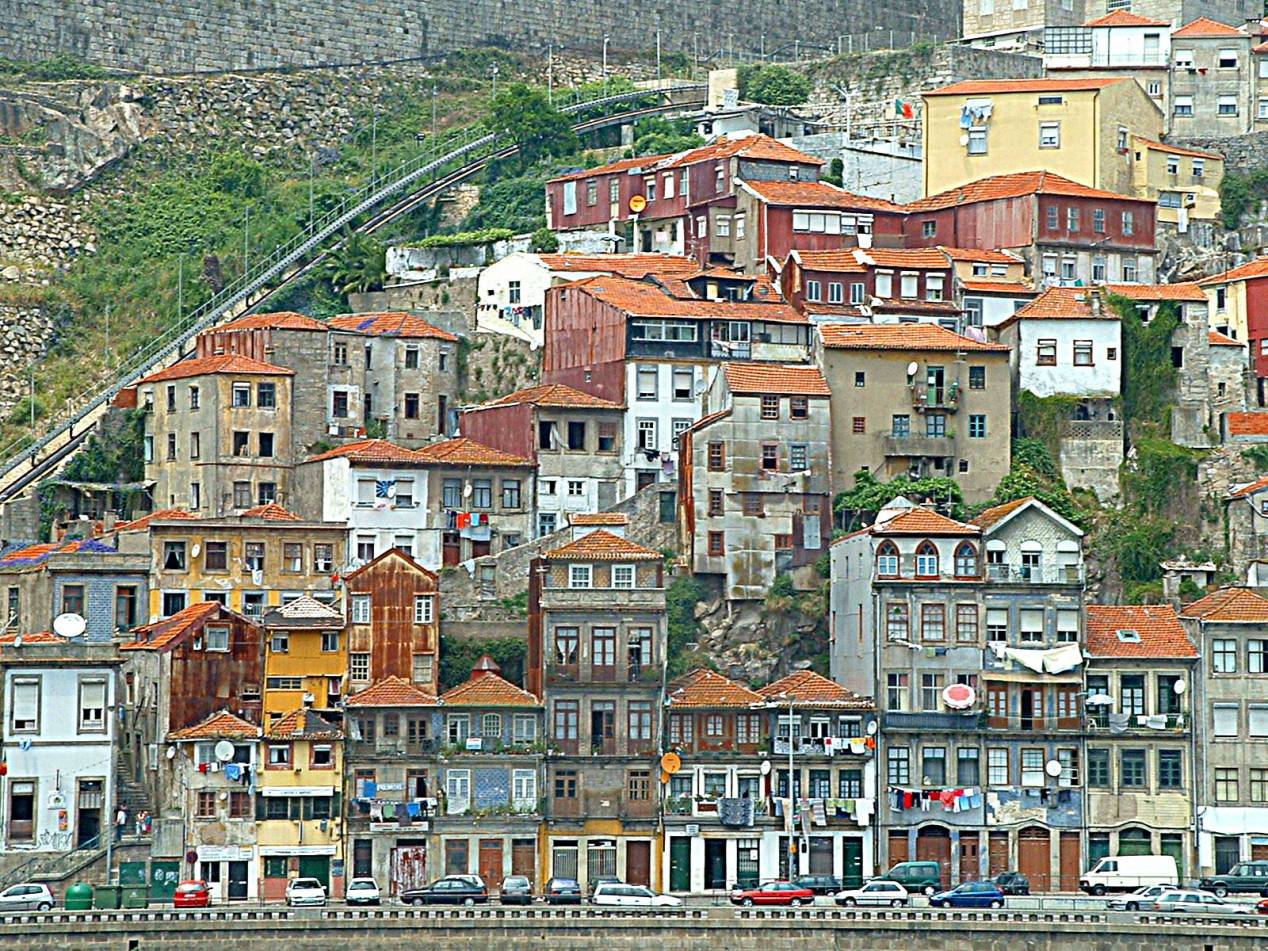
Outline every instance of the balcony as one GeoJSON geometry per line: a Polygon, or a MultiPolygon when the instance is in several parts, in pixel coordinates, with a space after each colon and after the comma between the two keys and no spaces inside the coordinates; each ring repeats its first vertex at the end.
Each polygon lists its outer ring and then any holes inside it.
{"type": "MultiPolygon", "coordinates": [[[[823,738],[800,737],[794,745],[793,751],[794,755],[826,756],[834,755],[823,738]]],[[[787,737],[774,737],[771,741],[771,752],[775,755],[789,755],[789,742],[787,737]]],[[[850,738],[835,738],[831,748],[836,750],[837,755],[851,754],[850,738]]],[[[862,752],[853,754],[860,756],[871,756],[874,750],[864,745],[862,752]]]]}
{"type": "Polygon", "coordinates": [[[1087,730],[1092,733],[1113,734],[1181,734],[1189,732],[1192,727],[1192,718],[1186,713],[1171,713],[1150,715],[1144,714],[1118,714],[1110,713],[1105,706],[1089,709],[1087,721],[1087,730]]]}
{"type": "Polygon", "coordinates": [[[988,564],[987,568],[989,579],[996,583],[1080,585],[1084,580],[1083,564],[1065,565],[1040,564],[1042,565],[988,564]]]}
{"type": "Polygon", "coordinates": [[[665,593],[663,588],[578,588],[544,587],[541,593],[541,602],[544,609],[557,611],[580,610],[590,611],[599,610],[621,611],[626,610],[647,610],[654,611],[665,610],[665,593]]]}
{"type": "Polygon", "coordinates": [[[420,741],[412,742],[402,739],[380,737],[372,740],[349,739],[348,744],[349,756],[356,757],[383,756],[396,757],[432,754],[437,753],[443,745],[438,738],[427,738],[420,741]]]}
{"type": "Polygon", "coordinates": [[[965,713],[919,712],[888,712],[883,715],[883,729],[951,732],[982,729],[983,717],[980,712],[970,711],[965,713]]]}
{"type": "Polygon", "coordinates": [[[547,683],[554,685],[575,685],[634,684],[648,686],[660,683],[663,669],[658,665],[624,664],[618,663],[616,667],[572,664],[548,664],[545,673],[547,683]]]}
{"type": "Polygon", "coordinates": [[[914,434],[901,434],[889,433],[883,435],[884,455],[891,457],[948,457],[954,455],[954,439],[949,436],[934,436],[914,434]]]}
{"type": "Polygon", "coordinates": [[[1080,717],[1076,715],[1067,717],[1033,716],[987,716],[985,721],[988,731],[996,731],[1018,733],[1042,734],[1060,732],[1078,731],[1081,727],[1080,717]]]}
{"type": "Polygon", "coordinates": [[[959,391],[959,385],[957,381],[944,385],[938,385],[914,383],[908,386],[912,405],[918,412],[933,409],[953,412],[958,409],[959,391]]]}

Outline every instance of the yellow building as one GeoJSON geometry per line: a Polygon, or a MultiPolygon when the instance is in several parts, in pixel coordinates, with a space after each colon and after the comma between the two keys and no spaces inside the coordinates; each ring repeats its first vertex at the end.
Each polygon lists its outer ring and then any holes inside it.
{"type": "Polygon", "coordinates": [[[344,617],[340,610],[308,596],[303,596],[266,612],[262,620],[266,635],[263,706],[265,724],[273,723],[295,709],[302,707],[337,712],[344,696],[347,673],[347,646],[344,634],[344,617]]]}
{"type": "Polygon", "coordinates": [[[1140,136],[1133,136],[1132,147],[1133,193],[1138,197],[1158,201],[1157,222],[1187,233],[1191,221],[1210,222],[1220,217],[1220,202],[1219,187],[1224,175],[1224,160],[1222,155],[1162,143],[1140,136]]]}
{"type": "Polygon", "coordinates": [[[970,80],[924,93],[923,155],[925,195],[932,195],[994,175],[1040,170],[1053,172],[1088,186],[1125,194],[1133,194],[1130,139],[1133,134],[1157,140],[1164,129],[1164,113],[1134,79],[1122,76],[1066,79],[970,80]]]}
{"type": "Polygon", "coordinates": [[[256,842],[263,870],[259,892],[266,901],[284,897],[287,880],[297,877],[314,877],[326,884],[329,897],[342,897],[344,874],[340,788],[343,765],[343,733],[338,727],[311,710],[294,710],[265,729],[262,742],[264,767],[259,774],[256,842]]]}

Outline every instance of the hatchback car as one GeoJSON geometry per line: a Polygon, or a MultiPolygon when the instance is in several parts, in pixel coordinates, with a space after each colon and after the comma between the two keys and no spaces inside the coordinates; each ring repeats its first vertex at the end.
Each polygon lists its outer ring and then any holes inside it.
{"type": "Polygon", "coordinates": [[[619,878],[612,876],[605,875],[601,876],[597,876],[589,880],[588,886],[590,898],[594,896],[599,886],[603,884],[621,884],[619,878]]]}
{"type": "Polygon", "coordinates": [[[553,905],[582,904],[582,893],[581,888],[577,880],[569,878],[561,878],[557,877],[549,880],[546,887],[545,894],[547,903],[553,905]]]}
{"type": "Polygon", "coordinates": [[[404,890],[399,897],[403,903],[415,905],[434,904],[455,904],[470,905],[487,903],[489,899],[487,887],[475,884],[468,876],[441,878],[421,888],[404,890]]]}
{"type": "Polygon", "coordinates": [[[177,908],[208,908],[211,903],[211,896],[209,886],[202,880],[190,880],[181,882],[177,885],[173,895],[173,905],[177,908]]]}
{"type": "Polygon", "coordinates": [[[11,911],[26,910],[48,911],[54,907],[55,900],[48,886],[40,883],[20,883],[11,886],[0,893],[0,913],[11,911]]]}
{"type": "Polygon", "coordinates": [[[988,880],[999,888],[1004,895],[1015,895],[1026,896],[1030,895],[1030,882],[1024,875],[1015,871],[1006,871],[988,880]]]}
{"type": "Polygon", "coordinates": [[[503,879],[499,891],[500,902],[505,905],[514,904],[530,905],[533,901],[532,882],[525,876],[513,876],[503,879]]]}
{"type": "Polygon", "coordinates": [[[909,861],[895,864],[885,874],[877,877],[890,881],[894,881],[902,885],[910,892],[919,892],[926,895],[931,895],[942,889],[941,866],[937,861],[909,861]]]}
{"type": "Polygon", "coordinates": [[[1002,891],[993,883],[985,881],[973,881],[960,884],[954,888],[936,893],[928,898],[931,907],[964,908],[1003,908],[1005,903],[1005,897],[1002,891]]]}
{"type": "Polygon", "coordinates": [[[1194,914],[1202,915],[1249,914],[1254,910],[1251,906],[1230,903],[1209,892],[1196,889],[1170,889],[1155,897],[1150,910],[1167,913],[1194,914]]]}
{"type": "Polygon", "coordinates": [[[348,905],[381,905],[381,892],[374,878],[351,878],[346,889],[345,896],[348,905]]]}
{"type": "Polygon", "coordinates": [[[907,906],[910,902],[910,896],[906,889],[898,883],[884,880],[873,880],[855,889],[844,890],[837,893],[834,900],[837,905],[846,907],[861,906],[879,906],[900,907],[907,906]]]}
{"type": "Polygon", "coordinates": [[[1151,907],[1154,899],[1165,892],[1175,890],[1175,885],[1165,885],[1155,884],[1141,887],[1125,895],[1112,898],[1106,901],[1106,906],[1108,910],[1133,911],[1151,907]]]}
{"type": "Polygon", "coordinates": [[[647,887],[616,882],[602,882],[596,886],[590,900],[593,905],[631,907],[678,907],[683,905],[682,898],[665,894],[657,894],[647,887]]]}
{"type": "Polygon", "coordinates": [[[286,888],[286,901],[288,906],[324,906],[327,902],[327,891],[320,881],[314,878],[296,878],[290,880],[286,888]]]}
{"type": "Polygon", "coordinates": [[[737,888],[730,893],[731,904],[746,906],[763,905],[784,905],[796,907],[806,904],[813,904],[815,893],[808,888],[804,888],[787,881],[767,881],[754,888],[744,889],[737,888]]]}
{"type": "Polygon", "coordinates": [[[808,888],[817,895],[834,895],[844,887],[839,879],[831,875],[805,875],[797,878],[793,883],[800,887],[808,888]]]}

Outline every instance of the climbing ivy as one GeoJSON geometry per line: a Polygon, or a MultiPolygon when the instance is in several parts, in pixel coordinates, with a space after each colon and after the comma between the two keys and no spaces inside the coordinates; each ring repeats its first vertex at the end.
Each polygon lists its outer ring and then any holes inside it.
{"type": "Polygon", "coordinates": [[[1132,300],[1111,294],[1108,302],[1121,316],[1123,362],[1122,385],[1124,417],[1129,424],[1129,433],[1134,435],[1153,429],[1164,435],[1169,434],[1171,405],[1174,399],[1177,377],[1171,354],[1172,338],[1180,323],[1179,307],[1175,301],[1165,301],[1158,308],[1152,320],[1146,325],[1132,300]]]}
{"type": "Polygon", "coordinates": [[[861,526],[866,520],[896,498],[902,496],[917,504],[930,498],[945,511],[949,507],[951,517],[961,517],[963,505],[963,495],[959,485],[953,478],[933,477],[913,480],[905,476],[883,483],[868,471],[860,470],[854,474],[855,484],[853,489],[838,494],[834,502],[834,510],[841,518],[847,530],[861,526]]]}

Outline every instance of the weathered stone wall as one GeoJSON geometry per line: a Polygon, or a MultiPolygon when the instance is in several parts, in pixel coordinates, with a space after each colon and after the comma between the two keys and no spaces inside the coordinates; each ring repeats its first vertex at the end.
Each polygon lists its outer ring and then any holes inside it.
{"type": "Polygon", "coordinates": [[[418,57],[486,45],[545,50],[548,43],[598,50],[609,35],[614,49],[653,49],[658,22],[665,49],[712,51],[725,44],[744,51],[773,50],[799,42],[805,48],[834,45],[842,34],[894,30],[897,37],[946,38],[959,35],[961,0],[828,0],[819,4],[758,0],[706,0],[688,5],[663,0],[636,0],[621,4],[597,0],[538,0],[514,4],[499,0],[441,0],[403,4],[372,0],[349,4],[295,0],[71,0],[0,0],[0,56],[35,60],[63,52],[105,66],[178,72],[366,62],[418,57]]]}
{"type": "Polygon", "coordinates": [[[1252,132],[1246,134],[1231,136],[1188,136],[1174,139],[1175,143],[1183,146],[1222,154],[1225,159],[1225,171],[1244,175],[1268,165],[1268,132],[1252,132]]]}

